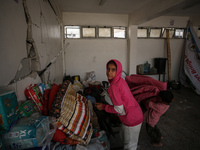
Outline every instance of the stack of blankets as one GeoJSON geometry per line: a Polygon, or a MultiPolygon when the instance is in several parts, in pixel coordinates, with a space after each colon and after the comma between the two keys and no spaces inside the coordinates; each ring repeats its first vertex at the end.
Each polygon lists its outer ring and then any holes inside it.
{"type": "Polygon", "coordinates": [[[51,116],[55,118],[57,123],[58,132],[62,131],[69,138],[73,140],[81,142],[80,143],[80,144],[87,145],[89,142],[91,138],[93,132],[92,125],[90,119],[90,113],[87,101],[87,99],[83,96],[77,93],[74,89],[71,82],[67,80],[63,82],[56,95],[51,106],[50,115],[51,116]]]}
{"type": "Polygon", "coordinates": [[[157,96],[160,91],[167,90],[167,82],[162,82],[152,78],[151,77],[142,75],[137,75],[133,74],[129,76],[124,77],[130,89],[132,94],[136,100],[137,101],[139,102],[147,100],[147,99],[152,97],[157,96]]]}

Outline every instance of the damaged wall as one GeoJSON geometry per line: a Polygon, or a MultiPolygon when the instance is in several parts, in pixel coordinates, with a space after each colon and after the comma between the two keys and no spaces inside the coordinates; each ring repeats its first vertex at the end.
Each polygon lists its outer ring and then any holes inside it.
{"type": "Polygon", "coordinates": [[[37,73],[45,68],[61,50],[62,46],[62,37],[61,33],[62,27],[61,28],[62,23],[58,11],[49,3],[53,0],[17,0],[19,1],[11,0],[2,0],[0,7],[0,22],[1,20],[0,29],[0,49],[1,53],[0,58],[0,67],[1,71],[0,86],[6,87],[10,83],[12,82],[11,86],[17,87],[17,95],[23,95],[25,84],[27,86],[33,83],[41,82],[41,78],[44,83],[51,82],[62,83],[63,73],[63,63],[62,54],[58,57],[54,63],[49,67],[40,79],[37,73]],[[20,86],[22,81],[24,86],[20,86]]]}
{"type": "Polygon", "coordinates": [[[23,8],[22,1],[17,3],[13,0],[10,1],[4,0],[1,1],[0,10],[0,22],[1,20],[0,29],[0,49],[1,53],[0,58],[0,66],[1,72],[0,85],[6,85],[14,78],[20,64],[20,62],[23,58],[27,57],[26,44],[26,34],[27,26],[25,18],[24,10],[23,8]]]}

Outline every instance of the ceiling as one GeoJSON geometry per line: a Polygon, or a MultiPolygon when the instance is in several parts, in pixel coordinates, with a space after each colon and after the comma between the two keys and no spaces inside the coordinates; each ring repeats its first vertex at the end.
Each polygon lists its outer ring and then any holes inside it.
{"type": "Polygon", "coordinates": [[[150,1],[151,0],[57,0],[58,4],[61,9],[62,12],[75,12],[94,13],[100,13],[117,14],[128,14],[141,7],[150,1]]]}
{"type": "Polygon", "coordinates": [[[93,13],[98,13],[119,14],[129,14],[133,13],[137,10],[142,9],[142,11],[151,11],[151,7],[148,6],[157,6],[158,11],[161,6],[167,1],[169,2],[167,3],[173,3],[175,4],[171,6],[171,10],[170,8],[167,8],[164,12],[166,13],[163,15],[183,16],[187,16],[200,15],[200,0],[56,0],[57,3],[62,12],[72,12],[93,13]],[[149,7],[145,7],[145,5],[147,6],[149,7]],[[147,8],[145,9],[142,8],[147,8]]]}

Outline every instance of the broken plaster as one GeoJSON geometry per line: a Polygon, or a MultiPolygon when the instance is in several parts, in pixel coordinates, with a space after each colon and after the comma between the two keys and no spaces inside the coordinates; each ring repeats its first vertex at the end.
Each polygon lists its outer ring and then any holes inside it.
{"type": "Polygon", "coordinates": [[[31,72],[35,71],[39,71],[41,68],[41,66],[39,60],[39,56],[37,51],[35,42],[32,36],[32,22],[31,17],[29,13],[27,5],[26,0],[23,0],[23,5],[26,18],[27,26],[28,24],[27,35],[27,52],[28,56],[26,57],[31,58],[31,65],[30,63],[31,68],[31,72]]]}
{"type": "MultiPolygon", "coordinates": [[[[32,26],[36,26],[39,28],[41,28],[37,25],[32,23],[31,16],[30,16],[27,4],[27,0],[22,0],[24,11],[26,19],[27,27],[27,37],[26,41],[27,53],[27,58],[23,58],[21,61],[16,74],[14,78],[9,84],[16,82],[20,80],[25,77],[27,77],[30,73],[35,72],[39,73],[41,69],[41,64],[39,59],[39,55],[37,49],[36,44],[33,38],[32,31],[32,26]]],[[[49,3],[53,10],[56,16],[58,15],[56,14],[53,6],[50,1],[45,1],[49,3]]],[[[41,80],[44,81],[45,76],[40,76],[41,80]]],[[[44,17],[42,13],[40,17],[44,17]]]]}
{"type": "Polygon", "coordinates": [[[14,79],[10,82],[10,84],[14,82],[18,81],[27,76],[32,72],[36,72],[40,70],[41,68],[40,62],[39,61],[39,57],[37,51],[35,42],[33,38],[32,37],[32,24],[31,17],[30,17],[27,5],[26,0],[23,0],[23,4],[24,10],[25,15],[27,24],[27,43],[26,42],[27,48],[27,58],[23,58],[21,61],[16,74],[14,79]]]}
{"type": "Polygon", "coordinates": [[[29,58],[24,58],[22,59],[17,72],[15,78],[15,80],[17,80],[22,77],[24,77],[30,74],[31,71],[30,68],[31,59],[29,58]]]}

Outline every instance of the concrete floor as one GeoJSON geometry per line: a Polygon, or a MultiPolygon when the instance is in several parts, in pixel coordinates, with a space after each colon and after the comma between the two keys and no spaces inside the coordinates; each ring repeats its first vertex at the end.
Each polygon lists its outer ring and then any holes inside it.
{"type": "MultiPolygon", "coordinates": [[[[171,103],[170,107],[167,111],[160,119],[160,120],[157,125],[161,132],[163,136],[164,137],[162,141],[163,145],[162,147],[153,147],[149,138],[146,132],[145,123],[142,126],[139,138],[138,146],[138,150],[200,150],[200,96],[196,94],[193,90],[189,88],[181,87],[181,89],[179,90],[175,90],[171,89],[174,95],[175,99],[175,101],[171,103]]],[[[122,141],[114,139],[112,136],[109,138],[111,146],[111,150],[121,150],[122,148],[122,141]]]]}

